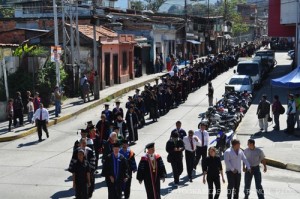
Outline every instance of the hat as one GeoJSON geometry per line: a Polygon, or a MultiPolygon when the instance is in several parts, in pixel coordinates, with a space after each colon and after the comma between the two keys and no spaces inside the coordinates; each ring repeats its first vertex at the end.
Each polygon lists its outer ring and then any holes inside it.
{"type": "Polygon", "coordinates": [[[78,149],[78,153],[80,153],[80,152],[84,154],[85,154],[85,151],[82,149],[78,149]]]}
{"type": "Polygon", "coordinates": [[[105,107],[109,107],[109,104],[104,104],[105,107]]]}
{"type": "Polygon", "coordinates": [[[153,142],[148,144],[144,147],[147,149],[155,148],[154,147],[155,143],[153,142]]]}
{"type": "Polygon", "coordinates": [[[125,139],[124,138],[121,142],[123,143],[121,144],[129,144],[129,140],[125,139]]]}
{"type": "Polygon", "coordinates": [[[120,147],[120,143],[119,142],[115,142],[117,143],[112,144],[113,149],[115,147],[119,148],[120,147]]]}
{"type": "Polygon", "coordinates": [[[92,126],[93,125],[92,121],[88,121],[87,124],[88,126],[92,126]]]}
{"type": "Polygon", "coordinates": [[[115,103],[117,104],[119,104],[122,103],[118,100],[117,99],[115,103]]]}
{"type": "Polygon", "coordinates": [[[81,133],[89,133],[85,130],[87,129],[81,129],[81,133]]]}
{"type": "Polygon", "coordinates": [[[137,92],[141,91],[139,90],[141,89],[136,89],[137,92]]]}

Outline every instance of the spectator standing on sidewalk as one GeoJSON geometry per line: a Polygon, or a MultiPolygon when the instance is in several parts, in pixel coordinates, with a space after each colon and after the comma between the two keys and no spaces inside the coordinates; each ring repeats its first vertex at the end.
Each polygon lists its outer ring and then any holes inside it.
{"type": "Polygon", "coordinates": [[[294,95],[293,94],[289,94],[288,98],[289,98],[288,102],[287,111],[287,128],[285,132],[289,134],[293,134],[294,132],[295,120],[296,108],[296,104],[294,99],[294,95]]]}
{"type": "Polygon", "coordinates": [[[209,192],[209,199],[218,199],[221,191],[220,177],[219,175],[221,174],[223,184],[224,182],[225,184],[222,165],[220,157],[217,157],[216,154],[216,150],[214,147],[210,147],[208,151],[209,156],[204,160],[203,169],[204,173],[203,178],[203,183],[205,184],[207,180],[209,192]],[[213,196],[213,185],[215,185],[216,191],[216,193],[214,197],[213,196]]]}
{"type": "Polygon", "coordinates": [[[243,152],[240,148],[240,141],[236,139],[235,139],[231,141],[232,147],[226,150],[224,154],[224,159],[226,167],[226,171],[228,184],[227,189],[227,198],[230,199],[232,198],[232,193],[234,199],[238,199],[239,197],[239,193],[241,177],[241,167],[242,169],[241,161],[243,161],[247,168],[247,172],[251,171],[250,165],[247,160],[246,157],[243,152]]]}
{"type": "Polygon", "coordinates": [[[300,129],[300,117],[299,119],[300,113],[300,94],[298,94],[300,93],[296,94],[295,100],[296,106],[296,110],[295,121],[297,125],[297,129],[300,129]]]}
{"type": "Polygon", "coordinates": [[[94,70],[91,70],[89,75],[88,82],[90,86],[90,90],[92,97],[94,94],[94,79],[95,75],[94,70]]]}
{"type": "MultiPolygon", "coordinates": [[[[264,152],[260,149],[256,147],[255,146],[255,140],[249,138],[248,143],[248,148],[244,150],[244,153],[249,163],[251,168],[251,172],[245,172],[245,186],[244,191],[245,195],[245,199],[249,198],[250,191],[252,178],[254,177],[258,199],[264,199],[264,191],[262,185],[261,186],[262,180],[260,168],[260,163],[262,163],[264,167],[264,172],[268,171],[267,170],[267,169],[264,152]]],[[[242,170],[246,171],[245,165],[244,165],[242,170]]]]}
{"type": "Polygon", "coordinates": [[[257,114],[259,121],[260,130],[263,131],[267,132],[268,126],[268,119],[270,116],[270,103],[271,102],[267,101],[267,96],[264,94],[263,93],[261,100],[258,105],[257,112],[257,114]]]}
{"type": "Polygon", "coordinates": [[[211,82],[209,82],[208,85],[208,92],[207,97],[208,95],[209,106],[213,106],[213,101],[214,89],[211,82]]]}
{"type": "Polygon", "coordinates": [[[12,121],[14,113],[13,104],[13,99],[9,99],[8,102],[6,109],[6,112],[9,123],[8,130],[8,132],[11,132],[12,121]]]}
{"type": "Polygon", "coordinates": [[[35,112],[32,123],[33,122],[35,121],[36,123],[38,134],[39,140],[41,143],[42,139],[42,128],[46,134],[47,138],[49,138],[49,133],[47,127],[47,126],[49,119],[49,113],[47,109],[45,108],[44,107],[42,103],[40,103],[40,108],[35,112]]]}
{"type": "Polygon", "coordinates": [[[22,126],[23,126],[23,115],[24,107],[20,91],[16,92],[16,99],[15,97],[13,105],[14,111],[14,116],[13,114],[14,122],[14,127],[18,126],[17,125],[17,119],[19,119],[19,125],[22,126]]]}
{"type": "Polygon", "coordinates": [[[31,96],[28,100],[30,101],[27,103],[28,117],[28,122],[31,123],[32,123],[33,113],[34,115],[34,108],[33,99],[31,96]]]}
{"type": "Polygon", "coordinates": [[[280,126],[279,119],[280,113],[282,106],[281,102],[279,100],[279,96],[277,95],[275,95],[273,100],[272,109],[273,114],[274,118],[275,126],[273,127],[275,131],[279,131],[280,130],[280,126]]]}
{"type": "Polygon", "coordinates": [[[37,92],[35,92],[33,103],[34,105],[34,112],[39,108],[41,101],[40,96],[39,98],[39,93],[37,92]]]}
{"type": "Polygon", "coordinates": [[[87,78],[85,74],[82,74],[82,77],[80,79],[80,85],[81,95],[82,99],[84,99],[83,90],[83,86],[85,82],[86,80],[87,82],[87,78]]]}
{"type": "Polygon", "coordinates": [[[90,98],[89,94],[90,90],[90,85],[88,81],[89,80],[85,80],[82,86],[82,90],[84,103],[86,102],[86,97],[88,101],[89,102],[90,102],[90,98]]]}
{"type": "Polygon", "coordinates": [[[64,92],[61,92],[58,86],[56,86],[54,92],[55,108],[55,117],[58,117],[61,112],[61,101],[63,93],[64,92]]]}

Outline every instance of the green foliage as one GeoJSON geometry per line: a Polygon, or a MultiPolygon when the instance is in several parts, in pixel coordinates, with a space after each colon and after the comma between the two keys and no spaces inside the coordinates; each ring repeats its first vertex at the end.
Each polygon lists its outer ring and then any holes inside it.
{"type": "Polygon", "coordinates": [[[145,7],[142,1],[133,1],[132,0],[131,5],[132,10],[133,8],[138,11],[142,11],[146,8],[145,7]]]}
{"type": "Polygon", "coordinates": [[[13,18],[14,16],[14,8],[8,8],[0,7],[0,18],[13,18]]]}
{"type": "Polygon", "coordinates": [[[20,46],[13,52],[13,56],[17,56],[21,58],[25,56],[47,56],[48,52],[44,47],[36,46],[37,45],[30,46],[26,44],[22,46],[20,46]]]}
{"type": "Polygon", "coordinates": [[[146,4],[147,3],[146,7],[149,11],[150,10],[154,12],[157,12],[162,5],[168,1],[166,0],[145,0],[146,4]]]}

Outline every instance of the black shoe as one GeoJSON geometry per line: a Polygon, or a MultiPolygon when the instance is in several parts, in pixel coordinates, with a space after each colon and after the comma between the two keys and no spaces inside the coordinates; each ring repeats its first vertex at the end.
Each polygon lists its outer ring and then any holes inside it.
{"type": "Polygon", "coordinates": [[[42,142],[42,139],[40,137],[38,141],[41,142],[42,142]]]}
{"type": "Polygon", "coordinates": [[[47,138],[49,138],[49,133],[46,133],[47,138]]]}
{"type": "Polygon", "coordinates": [[[261,128],[260,131],[261,131],[265,130],[261,128]]]}
{"type": "Polygon", "coordinates": [[[191,179],[190,177],[189,182],[193,182],[192,177],[191,179]]]}

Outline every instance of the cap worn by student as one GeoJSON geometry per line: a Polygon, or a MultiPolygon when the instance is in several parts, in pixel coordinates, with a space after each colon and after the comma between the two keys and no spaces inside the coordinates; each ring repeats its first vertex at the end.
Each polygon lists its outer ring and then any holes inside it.
{"type": "Polygon", "coordinates": [[[122,103],[118,100],[114,103],[118,104],[122,103]]]}
{"type": "Polygon", "coordinates": [[[88,126],[92,126],[93,125],[92,121],[88,121],[87,124],[88,126]]]}
{"type": "Polygon", "coordinates": [[[109,104],[104,104],[105,107],[109,107],[109,104]]]}
{"type": "Polygon", "coordinates": [[[136,92],[139,92],[140,90],[141,89],[136,89],[136,92]]]}
{"type": "Polygon", "coordinates": [[[147,144],[145,147],[145,149],[149,149],[154,148],[155,143],[154,142],[147,144]]]}
{"type": "Polygon", "coordinates": [[[125,139],[123,139],[122,142],[122,144],[129,144],[129,140],[125,139]]]}

